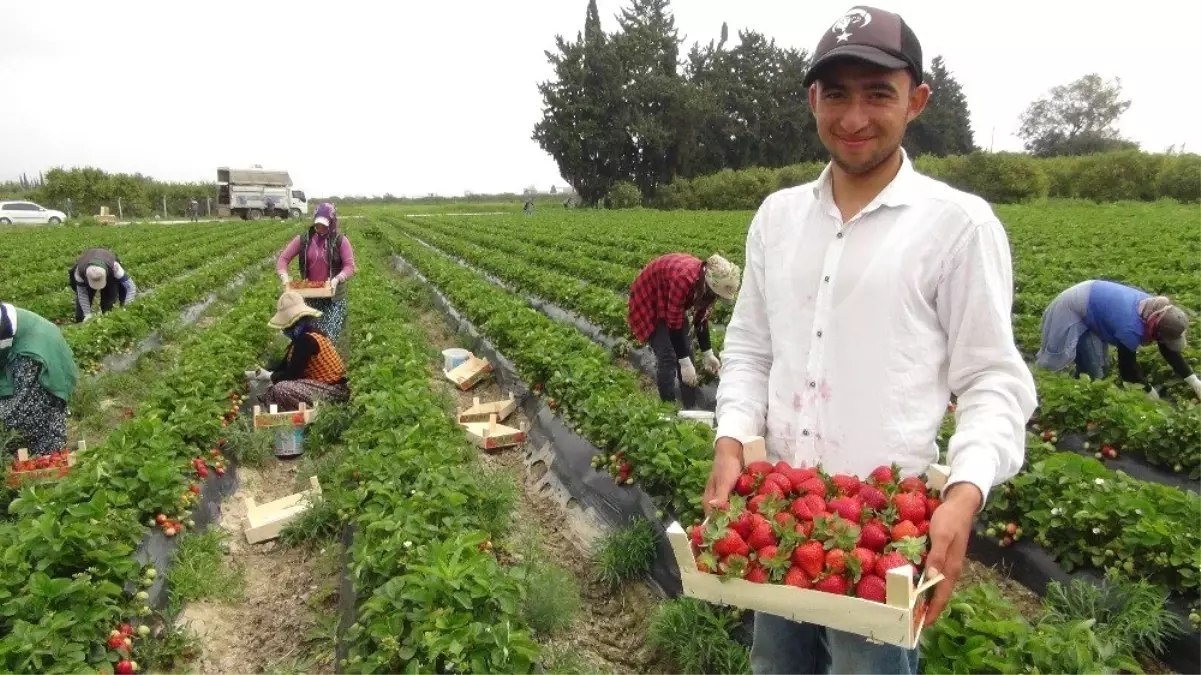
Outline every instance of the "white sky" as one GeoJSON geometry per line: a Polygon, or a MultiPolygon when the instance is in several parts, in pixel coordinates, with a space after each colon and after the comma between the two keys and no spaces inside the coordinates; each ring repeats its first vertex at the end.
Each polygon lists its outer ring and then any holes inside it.
{"type": "MultiPolygon", "coordinates": [[[[542,110],[536,85],[552,72],[542,52],[553,47],[556,32],[573,37],[583,26],[587,0],[342,1],[330,3],[267,0],[154,2],[63,0],[0,0],[0,180],[56,166],[93,165],[109,171],[140,172],[165,180],[214,180],[216,166],[260,164],[289,170],[297,186],[314,195],[460,193],[521,190],[528,185],[564,185],[553,160],[529,138],[542,110]]],[[[1201,151],[1201,89],[1194,83],[1200,48],[1201,1],[1162,0],[1112,4],[1113,12],[1082,0],[1012,0],[985,4],[939,0],[896,0],[884,6],[903,15],[921,40],[927,61],[941,53],[966,92],[978,145],[999,150],[1022,148],[1013,133],[1024,106],[1050,88],[1094,71],[1106,78],[1118,76],[1132,105],[1120,122],[1121,131],[1148,150],[1161,151],[1173,143],[1201,151]]],[[[753,28],[786,45],[812,49],[823,30],[854,4],[849,0],[675,0],[674,11],[686,48],[718,38],[722,21],[729,23],[732,42],[740,29],[753,28]]],[[[598,0],[603,24],[612,31],[623,0],[598,0]]]]}

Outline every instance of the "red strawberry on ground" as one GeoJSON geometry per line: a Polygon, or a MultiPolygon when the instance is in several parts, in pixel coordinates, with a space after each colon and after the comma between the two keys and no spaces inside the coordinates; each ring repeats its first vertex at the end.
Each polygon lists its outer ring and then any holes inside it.
{"type": "Polygon", "coordinates": [[[108,638],[107,645],[109,649],[119,650],[124,648],[124,637],[121,635],[113,635],[108,638]]]}
{"type": "Polygon", "coordinates": [[[867,574],[862,577],[856,585],[855,590],[856,597],[882,603],[886,601],[886,583],[884,579],[873,574],[867,574]]]}
{"type": "Polygon", "coordinates": [[[821,543],[812,540],[799,545],[792,554],[792,562],[801,569],[811,578],[816,578],[823,571],[825,564],[825,550],[821,543]]]}
{"type": "Polygon", "coordinates": [[[862,526],[859,541],[859,546],[875,552],[880,552],[891,540],[891,536],[889,532],[878,519],[873,519],[862,526]]]}
{"type": "Polygon", "coordinates": [[[836,574],[832,574],[823,578],[815,583],[815,589],[824,592],[840,595],[846,595],[848,590],[849,585],[845,577],[836,574]]]}
{"type": "Polygon", "coordinates": [[[863,504],[851,497],[844,496],[837,497],[829,502],[829,507],[832,512],[836,513],[846,520],[856,523],[861,522],[863,504]]]}
{"type": "Polygon", "coordinates": [[[860,480],[855,476],[844,474],[839,474],[832,477],[831,481],[834,485],[837,493],[848,496],[853,496],[859,492],[860,488],[860,480]]]}
{"type": "Polygon", "coordinates": [[[747,474],[741,474],[738,478],[735,485],[735,490],[740,496],[749,496],[755,493],[755,481],[754,477],[747,474]]]}
{"type": "Polygon", "coordinates": [[[888,498],[881,489],[872,485],[864,484],[859,489],[858,496],[868,508],[878,511],[881,511],[887,508],[889,502],[888,498]]]}
{"type": "Polygon", "coordinates": [[[813,586],[813,583],[803,570],[797,566],[791,566],[784,578],[784,584],[810,590],[813,586]]]}
{"type": "Polygon", "coordinates": [[[747,473],[753,476],[758,476],[770,474],[775,468],[769,463],[765,461],[750,462],[746,467],[746,473],[747,473]]]}
{"type": "Polygon", "coordinates": [[[915,537],[920,536],[917,526],[912,522],[908,520],[904,520],[894,525],[891,530],[891,535],[892,541],[896,542],[908,537],[915,537]]]}
{"type": "Polygon", "coordinates": [[[881,465],[872,471],[868,480],[878,486],[892,485],[897,482],[898,473],[895,465],[881,465]]]}
{"type": "Polygon", "coordinates": [[[892,503],[897,509],[897,521],[908,521],[916,523],[926,519],[927,511],[924,493],[903,492],[893,496],[892,503]]]}

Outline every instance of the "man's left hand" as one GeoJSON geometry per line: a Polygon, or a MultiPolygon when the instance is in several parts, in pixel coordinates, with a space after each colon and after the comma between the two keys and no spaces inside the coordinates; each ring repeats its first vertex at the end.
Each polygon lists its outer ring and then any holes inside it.
{"type": "Polygon", "coordinates": [[[948,603],[962,568],[974,518],[981,505],[983,495],[975,485],[961,482],[953,484],[946,493],[946,498],[930,520],[929,534],[931,546],[926,562],[926,575],[929,577],[941,572],[945,578],[936,585],[927,611],[925,626],[932,625],[948,603]]]}

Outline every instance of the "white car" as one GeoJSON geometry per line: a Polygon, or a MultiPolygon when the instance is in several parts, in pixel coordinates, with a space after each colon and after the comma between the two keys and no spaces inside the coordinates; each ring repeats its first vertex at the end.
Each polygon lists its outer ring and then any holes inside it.
{"type": "Polygon", "coordinates": [[[19,224],[45,224],[58,225],[67,219],[66,214],[61,211],[46,208],[32,202],[24,201],[0,201],[0,225],[19,224]]]}

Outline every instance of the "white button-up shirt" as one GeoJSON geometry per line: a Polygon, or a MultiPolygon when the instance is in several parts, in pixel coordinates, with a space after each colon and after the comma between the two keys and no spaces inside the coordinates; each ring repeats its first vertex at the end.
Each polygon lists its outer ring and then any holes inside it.
{"type": "Polygon", "coordinates": [[[957,396],[956,431],[948,444],[949,484],[964,481],[977,485],[986,499],[990,489],[1017,474],[1025,458],[1025,428],[1038,400],[1032,376],[1015,345],[1011,324],[1013,287],[1011,257],[1006,232],[986,201],[916,172],[905,155],[901,169],[889,186],[845,224],[833,200],[829,165],[816,181],[771,194],[761,205],[747,232],[744,280],[725,337],[717,399],[717,437],[764,436],[770,461],[784,460],[796,466],[822,465],[827,472],[865,476],[876,466],[896,462],[904,476],[924,473],[939,456],[935,439],[952,392],[957,396]]]}

